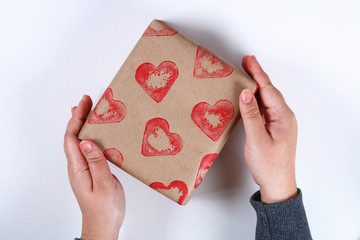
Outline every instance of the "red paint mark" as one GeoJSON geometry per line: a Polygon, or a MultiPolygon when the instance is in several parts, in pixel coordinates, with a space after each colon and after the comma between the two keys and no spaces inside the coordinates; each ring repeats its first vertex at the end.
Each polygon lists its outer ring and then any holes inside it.
{"type": "Polygon", "coordinates": [[[116,100],[113,99],[113,93],[111,88],[107,88],[103,95],[97,104],[89,117],[88,122],[90,124],[100,124],[113,123],[117,123],[123,120],[127,112],[126,106],[125,106],[123,102],[116,100]]]}
{"type": "Polygon", "coordinates": [[[166,23],[162,21],[155,21],[150,25],[148,27],[143,34],[143,37],[162,36],[170,36],[175,35],[178,31],[166,23]]]}
{"type": "Polygon", "coordinates": [[[162,189],[165,190],[169,190],[172,188],[178,188],[179,192],[183,195],[180,195],[178,200],[177,203],[181,205],[182,205],[188,194],[188,190],[187,186],[184,182],[177,180],[176,180],[172,182],[167,186],[160,182],[154,182],[149,185],[152,188],[157,191],[162,189]]]}
{"type": "Polygon", "coordinates": [[[191,117],[193,121],[206,135],[214,141],[217,141],[221,136],[232,119],[234,115],[234,108],[231,102],[227,100],[220,100],[212,106],[205,102],[201,102],[195,105],[191,113],[191,117]]]}
{"type": "Polygon", "coordinates": [[[109,148],[104,151],[105,158],[112,162],[113,163],[117,166],[121,168],[121,165],[123,161],[123,156],[120,151],[115,148],[109,148]]]}
{"type": "Polygon", "coordinates": [[[203,157],[200,164],[196,178],[194,188],[196,189],[201,183],[203,179],[201,175],[205,170],[209,169],[218,155],[217,153],[211,153],[213,154],[208,154],[203,157]]]}
{"type": "Polygon", "coordinates": [[[254,96],[256,94],[260,87],[258,83],[256,86],[255,92],[254,90],[254,96]]]}
{"type": "Polygon", "coordinates": [[[229,64],[223,60],[214,53],[208,49],[203,46],[199,45],[197,49],[194,66],[194,77],[197,78],[219,78],[228,76],[233,72],[234,68],[229,64]]]}
{"type": "Polygon", "coordinates": [[[156,156],[171,155],[175,155],[183,148],[183,143],[182,139],[178,134],[169,132],[169,126],[168,122],[164,119],[160,118],[156,118],[149,120],[146,124],[143,138],[142,147],[142,154],[145,156],[156,156]]]}
{"type": "Polygon", "coordinates": [[[179,73],[178,69],[175,63],[171,61],[163,61],[157,68],[152,64],[147,62],[140,65],[136,70],[135,79],[148,95],[157,102],[161,102],[172,86],[177,78],[179,73]]]}

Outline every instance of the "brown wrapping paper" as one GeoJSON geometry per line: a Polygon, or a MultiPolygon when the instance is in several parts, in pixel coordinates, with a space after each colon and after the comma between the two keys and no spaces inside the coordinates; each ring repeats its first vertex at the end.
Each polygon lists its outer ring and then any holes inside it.
{"type": "Polygon", "coordinates": [[[239,119],[238,96],[245,87],[254,92],[257,84],[240,70],[203,46],[161,21],[153,20],[146,30],[104,93],[85,123],[79,134],[79,139],[91,139],[102,148],[107,159],[144,183],[181,205],[185,205],[194,193],[227,140],[231,131],[239,119]]]}

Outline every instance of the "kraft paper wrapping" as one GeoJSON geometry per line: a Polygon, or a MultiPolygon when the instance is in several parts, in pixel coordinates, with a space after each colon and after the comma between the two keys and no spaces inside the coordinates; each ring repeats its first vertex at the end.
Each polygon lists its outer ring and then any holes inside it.
{"type": "Polygon", "coordinates": [[[202,45],[186,36],[163,21],[153,20],[137,43],[120,69],[89,116],[79,134],[79,139],[91,139],[102,148],[107,159],[139,180],[181,205],[185,205],[194,193],[227,140],[231,131],[239,119],[238,98],[241,91],[246,88],[254,92],[256,88],[256,83],[240,70],[202,45]]]}

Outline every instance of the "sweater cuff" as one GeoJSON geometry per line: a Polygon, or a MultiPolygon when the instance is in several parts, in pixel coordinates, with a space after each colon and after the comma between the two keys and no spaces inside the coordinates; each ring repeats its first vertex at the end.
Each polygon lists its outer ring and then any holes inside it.
{"type": "Polygon", "coordinates": [[[251,205],[253,206],[256,212],[258,221],[257,224],[257,239],[311,239],[311,237],[302,198],[302,191],[298,188],[298,192],[297,196],[289,200],[281,202],[276,203],[268,204],[261,202],[261,198],[260,191],[255,192],[250,200],[251,205]]]}
{"type": "Polygon", "coordinates": [[[301,204],[302,206],[302,193],[301,189],[297,188],[297,195],[293,198],[289,200],[281,202],[274,203],[268,204],[261,202],[261,196],[260,191],[255,192],[251,197],[250,201],[251,205],[255,208],[255,210],[261,206],[262,206],[268,209],[272,208],[279,209],[279,208],[284,209],[284,207],[288,206],[289,205],[293,206],[295,204],[301,204]]]}

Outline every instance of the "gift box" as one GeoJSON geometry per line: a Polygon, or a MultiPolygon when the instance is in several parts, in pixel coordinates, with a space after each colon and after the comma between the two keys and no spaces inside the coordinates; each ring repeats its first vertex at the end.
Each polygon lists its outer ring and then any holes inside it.
{"type": "Polygon", "coordinates": [[[249,77],[240,70],[204,46],[193,40],[163,21],[153,20],[141,37],[87,119],[79,134],[79,139],[91,139],[103,149],[105,157],[114,164],[157,191],[181,205],[185,205],[198,187],[227,140],[233,128],[240,117],[238,103],[239,94],[245,87],[255,92],[257,84],[249,77]]]}

